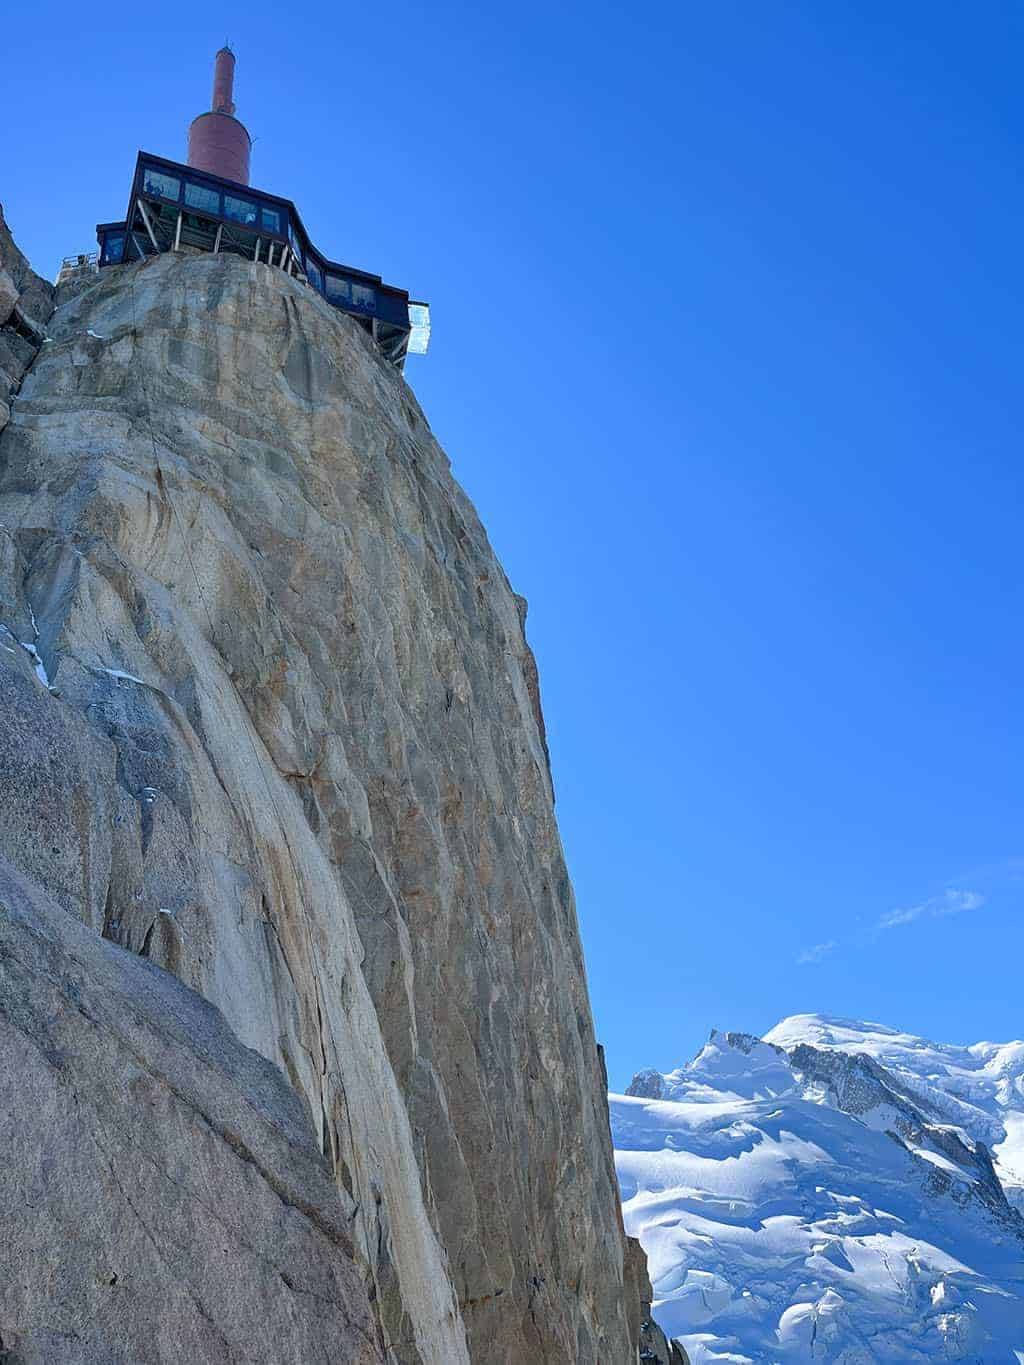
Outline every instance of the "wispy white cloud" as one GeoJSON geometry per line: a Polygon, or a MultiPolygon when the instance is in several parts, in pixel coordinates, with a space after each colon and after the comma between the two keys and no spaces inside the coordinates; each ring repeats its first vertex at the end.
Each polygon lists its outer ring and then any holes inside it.
{"type": "Polygon", "coordinates": [[[885,930],[910,923],[927,913],[927,902],[915,906],[889,911],[882,915],[878,922],[878,927],[885,930]]]}
{"type": "Polygon", "coordinates": [[[797,958],[798,965],[807,965],[817,963],[821,961],[839,946],[838,941],[832,940],[813,945],[802,951],[797,958]]]}
{"type": "Polygon", "coordinates": [[[985,902],[985,897],[979,892],[957,888],[948,888],[943,892],[913,906],[891,910],[880,917],[877,925],[878,929],[886,930],[905,925],[926,917],[943,917],[979,909],[985,902]]]}
{"type": "Polygon", "coordinates": [[[943,914],[951,914],[978,909],[986,902],[983,894],[974,891],[953,889],[947,889],[944,895],[944,903],[938,909],[936,913],[943,914]]]}
{"type": "Polygon", "coordinates": [[[989,902],[989,892],[998,906],[1001,888],[1024,881],[1024,857],[1014,857],[961,874],[960,882],[916,904],[892,909],[865,924],[864,917],[856,916],[849,936],[808,945],[799,952],[794,961],[799,965],[817,965],[837,951],[867,946],[876,941],[877,934],[926,919],[944,918],[978,910],[989,902]],[[985,886],[985,891],[967,888],[968,881],[985,886]]]}

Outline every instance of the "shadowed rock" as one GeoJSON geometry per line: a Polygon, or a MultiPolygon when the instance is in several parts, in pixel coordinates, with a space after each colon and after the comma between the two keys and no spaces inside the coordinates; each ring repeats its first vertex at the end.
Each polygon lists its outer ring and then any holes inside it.
{"type": "Polygon", "coordinates": [[[167,974],[92,933],[0,860],[0,1141],[5,1169],[0,1185],[0,1337],[10,1365],[117,1365],[270,1360],[295,1365],[342,1359],[365,1365],[382,1360],[364,1282],[353,1261],[351,1201],[341,1196],[314,1140],[300,1100],[273,1065],[240,1044],[215,1008],[167,974]]]}
{"type": "Polygon", "coordinates": [[[9,419],[11,402],[45,335],[45,325],[52,311],[54,294],[53,286],[36,276],[13,240],[0,206],[0,431],[9,419]]]}

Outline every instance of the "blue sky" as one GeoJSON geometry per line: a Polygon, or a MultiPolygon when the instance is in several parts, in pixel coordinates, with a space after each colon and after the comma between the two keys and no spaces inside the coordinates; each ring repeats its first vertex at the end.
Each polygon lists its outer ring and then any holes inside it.
{"type": "Polygon", "coordinates": [[[448,4],[287,9],[257,1],[171,15],[40,2],[5,17],[8,142],[1,196],[11,226],[39,271],[52,275],[62,254],[90,247],[94,222],[121,216],[138,147],[183,159],[187,121],[207,106],[212,52],[229,36],[238,55],[237,105],[255,138],[252,183],[294,199],[322,248],[432,301],[434,348],[408,374],[516,588],[529,598],[566,848],[577,891],[595,1013],[615,1087],[641,1065],[674,1066],[694,1053],[711,1025],[762,1032],[788,1012],[820,1010],[875,1019],[952,1041],[1019,1036],[1024,872],[1021,692],[1022,97],[1024,12],[1018,3],[747,3],[488,7],[448,4]]]}

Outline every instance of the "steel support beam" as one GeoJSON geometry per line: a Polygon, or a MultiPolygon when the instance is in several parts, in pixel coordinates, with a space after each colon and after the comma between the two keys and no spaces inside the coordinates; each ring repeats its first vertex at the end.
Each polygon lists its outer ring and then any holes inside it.
{"type": "Polygon", "coordinates": [[[140,199],[137,202],[149,237],[156,252],[159,253],[161,250],[153,229],[144,201],[140,199]]]}

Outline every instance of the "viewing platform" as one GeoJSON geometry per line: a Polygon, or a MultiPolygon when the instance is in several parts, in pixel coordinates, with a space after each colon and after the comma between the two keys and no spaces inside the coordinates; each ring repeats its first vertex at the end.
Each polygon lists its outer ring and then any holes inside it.
{"type": "Polygon", "coordinates": [[[408,354],[426,354],[430,333],[429,306],[409,299],[407,291],[383,283],[381,277],[330,260],[312,245],[293,202],[178,162],[139,152],[125,221],[97,225],[100,269],[186,246],[212,252],[228,252],[283,270],[307,283],[330,303],[356,320],[372,337],[390,363],[401,370],[408,354]]]}

